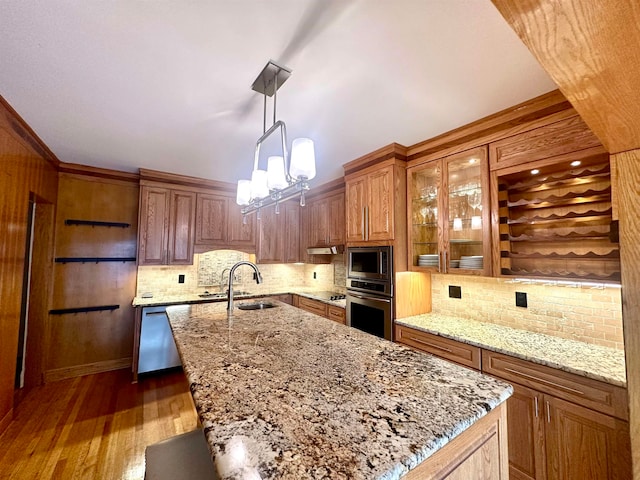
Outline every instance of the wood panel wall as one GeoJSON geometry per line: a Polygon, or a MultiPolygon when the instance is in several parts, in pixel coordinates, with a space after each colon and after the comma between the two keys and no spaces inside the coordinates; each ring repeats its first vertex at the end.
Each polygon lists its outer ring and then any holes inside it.
{"type": "MultiPolygon", "coordinates": [[[[57,315],[49,315],[49,346],[46,359],[45,381],[49,381],[101,371],[106,371],[130,366],[133,347],[134,310],[131,304],[136,288],[136,262],[54,263],[54,285],[51,309],[57,309],[119,305],[117,310],[57,315]]],[[[55,258],[74,257],[108,257],[127,258],[136,257],[139,186],[135,177],[113,178],[94,170],[91,175],[72,173],[60,173],[56,222],[55,258]],[[66,219],[129,223],[128,228],[75,225],[65,225],[66,219]]]]}
{"type": "MultiPolygon", "coordinates": [[[[30,197],[43,204],[55,205],[57,196],[57,160],[37,138],[29,128],[1,96],[0,98],[0,432],[4,430],[12,415],[16,361],[17,355],[27,231],[27,220],[30,197]]],[[[43,278],[38,280],[45,287],[51,278],[43,278]]],[[[47,288],[42,288],[39,294],[46,295],[47,288]]]]}
{"type": "Polygon", "coordinates": [[[640,199],[640,149],[633,151],[614,155],[618,173],[615,177],[616,191],[619,195],[618,208],[620,227],[621,260],[622,268],[622,305],[624,336],[630,416],[630,425],[634,479],[640,479],[640,272],[638,268],[640,256],[640,199]]]}

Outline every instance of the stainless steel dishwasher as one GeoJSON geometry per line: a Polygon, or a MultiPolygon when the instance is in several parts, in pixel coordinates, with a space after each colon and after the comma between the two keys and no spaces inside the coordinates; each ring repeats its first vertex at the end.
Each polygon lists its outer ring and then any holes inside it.
{"type": "Polygon", "coordinates": [[[156,306],[154,307],[144,307],[142,311],[142,316],[139,353],[138,374],[180,366],[181,362],[175,343],[166,312],[166,306],[156,306]]]}

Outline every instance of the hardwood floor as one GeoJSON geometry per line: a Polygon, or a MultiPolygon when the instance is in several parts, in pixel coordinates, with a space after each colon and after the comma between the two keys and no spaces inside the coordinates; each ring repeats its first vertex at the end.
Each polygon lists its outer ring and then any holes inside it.
{"type": "Polygon", "coordinates": [[[136,384],[131,384],[131,374],[127,369],[48,383],[27,393],[17,408],[15,418],[0,437],[0,479],[109,479],[142,479],[144,475],[144,451],[146,446],[174,435],[190,431],[197,427],[197,417],[184,374],[179,371],[143,378],[136,384]]]}

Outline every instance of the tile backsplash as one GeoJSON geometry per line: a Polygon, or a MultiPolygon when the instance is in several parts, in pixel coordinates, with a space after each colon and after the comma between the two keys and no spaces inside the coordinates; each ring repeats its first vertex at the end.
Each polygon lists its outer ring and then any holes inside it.
{"type": "Polygon", "coordinates": [[[563,286],[548,284],[519,282],[498,278],[432,274],[432,309],[434,313],[449,314],[480,321],[502,325],[618,349],[624,349],[622,321],[621,289],[611,286],[563,286]],[[527,294],[527,308],[517,307],[515,303],[515,292],[523,292],[527,294]],[[448,297],[450,285],[461,286],[462,299],[448,297]]]}
{"type": "MultiPolygon", "coordinates": [[[[242,252],[230,250],[218,250],[194,255],[194,265],[168,266],[138,266],[138,278],[136,296],[149,292],[157,296],[176,295],[219,291],[220,276],[225,268],[229,268],[237,262],[243,260],[255,261],[255,256],[242,252]],[[179,275],[184,275],[184,283],[178,283],[179,275]]],[[[236,270],[234,287],[257,294],[284,291],[291,289],[327,290],[344,292],[346,285],[346,269],[342,256],[334,256],[334,263],[321,265],[307,264],[270,264],[258,265],[263,278],[263,283],[258,285],[253,279],[252,270],[247,267],[241,267],[236,270]]]]}

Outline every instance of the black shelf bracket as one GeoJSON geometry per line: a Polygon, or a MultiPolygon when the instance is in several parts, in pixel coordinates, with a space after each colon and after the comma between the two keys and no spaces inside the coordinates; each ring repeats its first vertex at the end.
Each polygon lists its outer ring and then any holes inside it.
{"type": "Polygon", "coordinates": [[[131,224],[122,222],[110,222],[98,221],[84,220],[70,219],[66,219],[65,222],[66,225],[86,225],[96,227],[94,226],[107,227],[114,227],[127,228],[131,226],[131,224]]]}
{"type": "Polygon", "coordinates": [[[63,264],[70,263],[89,263],[112,262],[136,262],[136,257],[56,257],[54,262],[63,264]]]}
{"type": "Polygon", "coordinates": [[[97,311],[110,311],[118,309],[121,306],[117,305],[107,305],[103,306],[81,307],[77,308],[57,309],[53,309],[49,311],[50,314],[57,315],[71,314],[80,313],[92,312],[97,311]]]}

